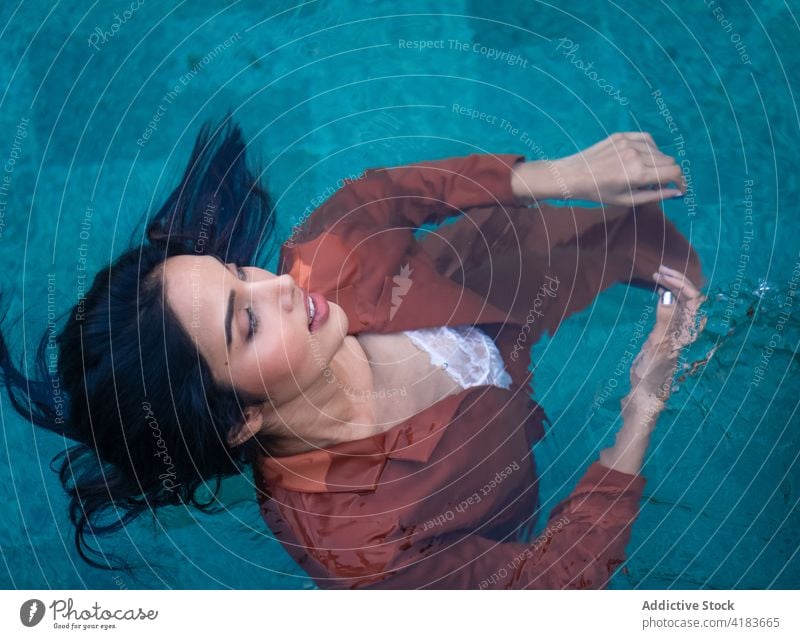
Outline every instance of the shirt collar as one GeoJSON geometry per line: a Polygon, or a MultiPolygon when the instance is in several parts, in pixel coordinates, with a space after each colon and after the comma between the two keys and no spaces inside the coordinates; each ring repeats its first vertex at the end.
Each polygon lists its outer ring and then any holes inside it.
{"type": "Polygon", "coordinates": [[[473,387],[447,397],[385,432],[367,438],[341,443],[329,448],[319,449],[288,456],[274,457],[258,452],[256,459],[256,464],[268,487],[307,493],[350,492],[372,492],[377,488],[383,468],[390,458],[421,463],[427,462],[440,440],[454,413],[473,387]]]}

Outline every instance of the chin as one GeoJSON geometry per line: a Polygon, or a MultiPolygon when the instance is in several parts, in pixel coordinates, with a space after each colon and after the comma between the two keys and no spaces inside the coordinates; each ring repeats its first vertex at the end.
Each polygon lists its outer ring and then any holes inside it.
{"type": "Polygon", "coordinates": [[[349,325],[347,315],[341,307],[329,301],[329,315],[325,323],[314,332],[307,334],[312,343],[312,350],[316,351],[318,357],[323,357],[328,361],[332,358],[341,347],[347,334],[349,325]]]}
{"type": "Polygon", "coordinates": [[[325,328],[332,330],[340,334],[342,338],[346,336],[349,328],[349,321],[347,316],[343,309],[337,304],[329,301],[330,315],[326,324],[325,328]]]}

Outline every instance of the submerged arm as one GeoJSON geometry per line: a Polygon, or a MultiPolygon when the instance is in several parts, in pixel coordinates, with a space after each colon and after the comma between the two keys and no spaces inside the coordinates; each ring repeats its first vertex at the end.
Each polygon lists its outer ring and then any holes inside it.
{"type": "Polygon", "coordinates": [[[686,277],[674,270],[662,266],[658,274],[654,274],[654,279],[669,288],[676,302],[667,305],[661,297],[658,302],[656,325],[631,366],[631,391],[622,401],[623,424],[617,434],[614,445],[601,451],[599,460],[602,465],[626,473],[635,474],[640,471],[653,429],[670,395],[673,377],[681,350],[695,340],[705,323],[705,318],[701,321],[700,330],[695,329],[695,321],[700,305],[705,299],[686,277]]]}

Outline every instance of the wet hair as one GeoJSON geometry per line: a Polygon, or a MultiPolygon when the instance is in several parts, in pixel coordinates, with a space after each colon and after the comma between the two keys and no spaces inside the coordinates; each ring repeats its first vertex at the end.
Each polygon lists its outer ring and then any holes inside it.
{"type": "Polygon", "coordinates": [[[252,459],[254,440],[230,448],[225,437],[244,422],[243,409],[265,400],[214,382],[209,366],[164,300],[163,261],[175,255],[213,255],[227,262],[248,265],[259,263],[262,250],[272,243],[275,221],[268,194],[247,166],[242,132],[229,115],[217,127],[206,122],[199,132],[182,179],[146,226],[146,241],[131,247],[97,273],[84,299],[75,305],[53,345],[46,330],[36,352],[36,378],[28,379],[12,361],[4,334],[0,332],[0,370],[13,407],[25,419],[77,442],[52,459],[69,499],[69,516],[75,528],[74,542],[82,559],[98,568],[126,570],[132,576],[132,565],[89,544],[89,538],[114,533],[141,514],[168,505],[190,504],[205,512],[218,512],[217,496],[222,478],[240,473],[252,459]],[[57,347],[56,366],[47,350],[57,347]],[[204,486],[209,498],[201,499],[204,486]]]}

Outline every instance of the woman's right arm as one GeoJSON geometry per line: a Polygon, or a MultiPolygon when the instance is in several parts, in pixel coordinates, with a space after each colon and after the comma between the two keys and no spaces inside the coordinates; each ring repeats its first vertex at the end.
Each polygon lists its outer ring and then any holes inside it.
{"type": "Polygon", "coordinates": [[[652,431],[670,395],[673,377],[681,350],[695,340],[705,323],[704,317],[700,329],[695,330],[695,320],[700,305],[705,299],[686,277],[674,270],[662,266],[655,280],[670,289],[675,302],[665,305],[659,295],[655,326],[633,363],[631,369],[631,391],[622,401],[622,412],[623,424],[616,436],[614,445],[601,451],[599,461],[603,466],[629,474],[637,474],[641,469],[652,431]]]}
{"type": "Polygon", "coordinates": [[[568,496],[552,508],[546,526],[539,536],[528,543],[508,540],[500,542],[474,533],[458,539],[441,538],[414,543],[401,558],[405,564],[408,559],[413,561],[378,588],[415,587],[425,584],[435,588],[522,589],[603,589],[617,569],[626,559],[625,551],[638,510],[645,482],[644,478],[610,470],[597,463],[592,463],[568,496]]]}

